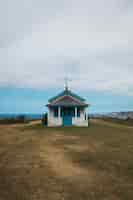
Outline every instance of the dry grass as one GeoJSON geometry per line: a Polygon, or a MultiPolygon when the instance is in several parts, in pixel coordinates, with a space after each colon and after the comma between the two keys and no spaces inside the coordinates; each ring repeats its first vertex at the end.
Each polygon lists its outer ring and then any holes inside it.
{"type": "Polygon", "coordinates": [[[90,127],[86,128],[45,128],[40,125],[34,124],[29,125],[3,126],[0,127],[0,200],[128,200],[133,199],[133,129],[119,125],[115,126],[93,120],[90,127]]]}

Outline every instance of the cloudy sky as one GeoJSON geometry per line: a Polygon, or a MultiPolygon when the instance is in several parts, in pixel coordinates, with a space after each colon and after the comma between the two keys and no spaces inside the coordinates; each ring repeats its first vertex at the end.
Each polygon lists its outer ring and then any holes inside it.
{"type": "Polygon", "coordinates": [[[71,89],[86,97],[88,102],[92,104],[91,110],[97,112],[103,112],[125,110],[133,110],[133,19],[133,1],[131,0],[39,0],[5,0],[0,2],[0,112],[41,112],[43,106],[47,103],[47,99],[61,90],[64,86],[64,77],[68,76],[71,80],[70,85],[71,89]]]}

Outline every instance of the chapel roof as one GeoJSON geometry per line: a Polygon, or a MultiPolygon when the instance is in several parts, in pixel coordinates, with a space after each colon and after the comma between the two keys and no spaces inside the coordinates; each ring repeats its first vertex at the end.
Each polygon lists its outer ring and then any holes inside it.
{"type": "Polygon", "coordinates": [[[46,106],[88,106],[88,104],[86,104],[85,99],[74,93],[70,90],[67,88],[65,88],[64,91],[63,91],[54,97],[50,99],[49,100],[49,104],[46,106]]]}
{"type": "Polygon", "coordinates": [[[53,97],[48,100],[49,102],[50,103],[51,103],[61,97],[66,96],[70,96],[80,101],[84,102],[85,100],[85,99],[74,93],[70,90],[65,88],[64,91],[63,91],[57,95],[53,97]]]}

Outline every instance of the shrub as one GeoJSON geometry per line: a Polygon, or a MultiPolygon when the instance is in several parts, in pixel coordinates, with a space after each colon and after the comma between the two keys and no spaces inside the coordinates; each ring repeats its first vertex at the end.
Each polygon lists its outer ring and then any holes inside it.
{"type": "Polygon", "coordinates": [[[43,116],[42,114],[42,124],[46,126],[47,126],[48,122],[48,114],[46,112],[43,116]]]}

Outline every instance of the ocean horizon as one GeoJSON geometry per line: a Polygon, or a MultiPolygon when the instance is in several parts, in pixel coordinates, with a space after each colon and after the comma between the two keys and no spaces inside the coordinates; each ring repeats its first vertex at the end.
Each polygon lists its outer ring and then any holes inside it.
{"type": "Polygon", "coordinates": [[[19,116],[25,116],[26,119],[41,119],[42,118],[42,114],[40,113],[0,113],[0,119],[8,119],[15,118],[19,116]]]}

